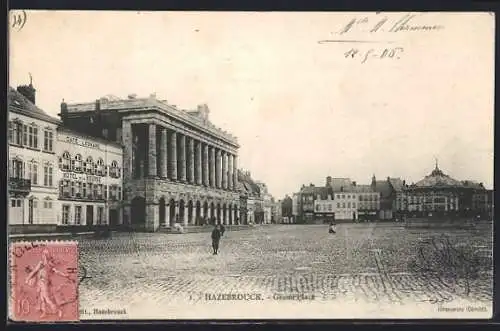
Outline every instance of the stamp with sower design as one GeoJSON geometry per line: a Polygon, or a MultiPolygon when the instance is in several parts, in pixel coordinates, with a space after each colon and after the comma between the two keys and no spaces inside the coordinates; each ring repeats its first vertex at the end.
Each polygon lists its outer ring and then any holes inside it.
{"type": "Polygon", "coordinates": [[[34,322],[73,321],[79,321],[78,286],[78,249],[77,242],[71,241],[47,241],[45,242],[17,242],[10,245],[11,301],[10,318],[15,321],[34,322]]]}

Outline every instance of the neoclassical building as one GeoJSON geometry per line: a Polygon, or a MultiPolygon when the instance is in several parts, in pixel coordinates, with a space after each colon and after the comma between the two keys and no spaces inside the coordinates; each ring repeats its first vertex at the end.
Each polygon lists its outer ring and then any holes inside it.
{"type": "Polygon", "coordinates": [[[234,224],[238,218],[240,198],[237,188],[237,158],[239,146],[236,137],[214,126],[209,120],[209,108],[202,104],[192,111],[180,109],[164,100],[158,100],[155,95],[145,98],[138,98],[131,94],[126,100],[110,96],[98,99],[94,102],[61,104],[61,117],[66,127],[94,136],[100,136],[123,144],[123,197],[124,203],[123,222],[135,228],[143,228],[150,231],[155,231],[162,227],[169,227],[176,223],[187,225],[204,224],[208,222],[220,222],[226,224],[234,224]]]}

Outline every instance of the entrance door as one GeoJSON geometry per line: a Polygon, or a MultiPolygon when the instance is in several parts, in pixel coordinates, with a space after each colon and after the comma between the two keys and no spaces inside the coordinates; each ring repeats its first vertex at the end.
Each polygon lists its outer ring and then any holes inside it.
{"type": "Polygon", "coordinates": [[[33,201],[34,203],[33,199],[29,199],[29,205],[28,222],[29,224],[33,224],[33,201]]]}
{"type": "Polygon", "coordinates": [[[94,225],[94,217],[93,206],[90,205],[86,207],[86,224],[89,225],[94,225]]]}
{"type": "Polygon", "coordinates": [[[111,226],[119,225],[118,224],[118,210],[114,209],[110,209],[109,212],[109,221],[111,226]]]}

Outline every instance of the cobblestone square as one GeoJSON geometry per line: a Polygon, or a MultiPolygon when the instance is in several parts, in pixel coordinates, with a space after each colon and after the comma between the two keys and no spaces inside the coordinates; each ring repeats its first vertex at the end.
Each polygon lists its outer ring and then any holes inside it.
{"type": "Polygon", "coordinates": [[[172,234],[150,233],[115,233],[111,239],[83,239],[79,240],[80,252],[80,266],[86,270],[86,278],[80,283],[80,304],[83,310],[113,306],[132,310],[136,307],[161,307],[207,305],[210,294],[258,294],[261,300],[276,301],[276,297],[298,294],[313,296],[315,301],[329,301],[397,305],[424,302],[438,304],[460,300],[475,303],[492,304],[492,269],[485,265],[479,277],[470,280],[470,293],[466,294],[460,286],[452,285],[437,278],[412,272],[408,266],[417,257],[418,247],[430,239],[446,234],[454,244],[461,243],[492,251],[491,226],[467,230],[425,230],[407,229],[399,224],[340,224],[336,235],[328,235],[326,226],[314,225],[268,225],[246,230],[227,232],[221,240],[220,255],[211,255],[210,233],[172,234]]]}

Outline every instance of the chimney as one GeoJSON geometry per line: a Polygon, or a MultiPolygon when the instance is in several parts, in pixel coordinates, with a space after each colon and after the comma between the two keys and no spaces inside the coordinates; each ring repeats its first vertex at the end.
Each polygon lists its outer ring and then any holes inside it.
{"type": "Polygon", "coordinates": [[[17,87],[17,91],[29,100],[31,103],[36,104],[36,90],[30,82],[30,85],[21,85],[17,87]]]}
{"type": "Polygon", "coordinates": [[[331,176],[327,176],[326,179],[326,186],[331,186],[332,182],[332,178],[331,176]]]}
{"type": "Polygon", "coordinates": [[[68,107],[64,100],[65,99],[63,99],[60,105],[60,116],[63,123],[66,121],[68,113],[68,107]]]}

